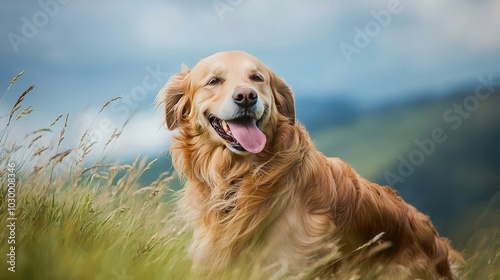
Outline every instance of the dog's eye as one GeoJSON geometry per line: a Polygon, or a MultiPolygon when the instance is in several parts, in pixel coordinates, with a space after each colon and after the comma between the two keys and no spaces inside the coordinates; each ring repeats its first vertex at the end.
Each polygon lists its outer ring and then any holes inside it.
{"type": "Polygon", "coordinates": [[[250,77],[251,80],[254,81],[259,82],[263,82],[264,80],[263,76],[259,74],[252,74],[250,77]]]}
{"type": "Polygon", "coordinates": [[[216,77],[212,77],[207,84],[208,85],[216,85],[222,83],[222,79],[220,77],[214,76],[216,77]]]}

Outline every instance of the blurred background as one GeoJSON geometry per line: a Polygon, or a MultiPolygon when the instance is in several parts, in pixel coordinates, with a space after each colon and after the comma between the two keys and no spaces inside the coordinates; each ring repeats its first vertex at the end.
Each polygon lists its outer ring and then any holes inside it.
{"type": "Polygon", "coordinates": [[[477,229],[500,226],[500,32],[500,2],[492,0],[479,1],[449,0],[313,1],[224,0],[220,1],[126,1],[41,0],[37,1],[4,1],[0,6],[0,88],[7,88],[12,78],[21,71],[26,70],[0,102],[0,124],[5,125],[10,111],[20,94],[33,83],[36,87],[24,100],[35,110],[9,136],[12,142],[23,141],[29,132],[48,126],[61,114],[69,113],[67,139],[76,146],[84,132],[90,129],[92,137],[97,143],[90,158],[97,159],[109,138],[117,131],[122,134],[107,151],[107,159],[123,163],[133,160],[139,154],[159,159],[143,178],[144,182],[151,181],[161,172],[172,169],[167,153],[170,134],[163,128],[161,110],[155,112],[154,99],[170,75],[179,72],[183,63],[191,67],[199,60],[216,52],[227,50],[244,50],[259,58],[290,84],[295,92],[298,119],[307,127],[318,148],[328,156],[338,156],[353,166],[362,176],[396,189],[404,199],[431,217],[441,234],[451,238],[454,243],[464,243],[477,229]],[[123,97],[112,102],[100,113],[101,107],[109,100],[118,96],[123,97]]]}

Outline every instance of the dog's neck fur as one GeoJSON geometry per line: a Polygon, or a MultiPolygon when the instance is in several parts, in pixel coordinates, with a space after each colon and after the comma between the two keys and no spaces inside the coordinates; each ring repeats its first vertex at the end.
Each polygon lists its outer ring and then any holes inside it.
{"type": "MultiPolygon", "coordinates": [[[[269,125],[276,130],[264,132],[272,142],[268,143],[269,147],[273,147],[273,154],[267,149],[260,153],[242,156],[235,154],[223,146],[207,145],[211,141],[204,141],[206,136],[191,128],[183,127],[173,141],[170,149],[176,170],[186,179],[186,185],[180,203],[180,210],[188,220],[195,225],[194,240],[198,239],[197,234],[206,234],[215,233],[210,243],[216,244],[212,250],[198,250],[192,248],[193,255],[198,251],[209,252],[223,256],[236,256],[252,243],[257,241],[264,234],[263,229],[282,213],[287,206],[283,202],[292,200],[282,198],[294,196],[293,189],[281,187],[282,182],[296,182],[298,179],[284,179],[288,176],[296,176],[301,172],[293,172],[293,169],[298,168],[302,160],[307,154],[315,150],[308,147],[304,143],[312,144],[306,131],[302,129],[302,133],[297,133],[296,126],[285,118],[275,120],[277,125],[269,125]],[[218,228],[207,228],[208,225],[214,226],[218,228]],[[231,227],[225,227],[227,223],[231,223],[231,227]],[[243,207],[246,211],[238,211],[243,207]],[[275,197],[282,197],[278,201],[275,197]]],[[[198,258],[209,258],[213,260],[224,260],[220,257],[198,256],[198,258]]],[[[225,266],[225,263],[211,263],[210,266],[217,267],[225,266]]],[[[194,241],[195,246],[203,246],[194,241]]]]}

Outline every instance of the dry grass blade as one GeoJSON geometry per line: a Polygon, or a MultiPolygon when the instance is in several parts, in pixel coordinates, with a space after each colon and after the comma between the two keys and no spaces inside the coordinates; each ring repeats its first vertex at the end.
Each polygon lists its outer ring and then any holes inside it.
{"type": "Polygon", "coordinates": [[[105,146],[107,146],[114,140],[112,139],[118,138],[121,134],[123,132],[119,132],[117,128],[116,127],[112,134],[110,138],[106,143],[105,146]]]}
{"type": "Polygon", "coordinates": [[[154,163],[159,159],[157,158],[155,158],[155,159],[149,162],[146,167],[141,168],[142,171],[140,172],[139,177],[143,175],[145,171],[149,170],[154,163]]]}
{"type": "Polygon", "coordinates": [[[34,131],[31,133],[32,135],[44,132],[52,132],[52,130],[48,128],[42,128],[44,129],[39,129],[34,131]]]}
{"type": "Polygon", "coordinates": [[[93,141],[95,142],[90,143],[84,142],[80,142],[79,146],[78,146],[77,150],[81,151],[80,155],[76,163],[78,165],[79,165],[83,162],[86,157],[93,149],[93,147],[97,142],[93,141]]]}
{"type": "Polygon", "coordinates": [[[35,142],[38,141],[41,137],[42,139],[42,135],[40,135],[38,136],[32,140],[28,147],[28,149],[32,147],[35,142]]]}
{"type": "Polygon", "coordinates": [[[24,109],[16,118],[16,120],[18,120],[24,116],[29,115],[33,110],[30,104],[29,106],[24,109]]]}
{"type": "Polygon", "coordinates": [[[127,164],[126,165],[114,166],[110,167],[110,171],[116,172],[115,171],[127,170],[131,170],[134,168],[131,165],[127,164]]]}
{"type": "Polygon", "coordinates": [[[0,98],[0,103],[1,103],[5,95],[9,90],[14,83],[15,83],[18,78],[24,74],[24,70],[23,70],[15,76],[11,81],[9,85],[2,96],[1,100],[0,98]]]}
{"type": "Polygon", "coordinates": [[[19,77],[23,75],[25,71],[23,70],[20,72],[14,77],[13,78],[10,83],[6,91],[8,91],[10,88],[15,82],[19,77]]]}
{"type": "Polygon", "coordinates": [[[34,168],[34,173],[38,173],[46,166],[44,165],[36,165],[34,168]]]}
{"type": "Polygon", "coordinates": [[[379,240],[385,233],[386,232],[381,232],[369,241],[356,249],[352,252],[350,253],[353,253],[361,250],[373,244],[379,240]]]}
{"type": "Polygon", "coordinates": [[[381,242],[369,250],[366,255],[366,258],[368,258],[375,255],[380,252],[390,248],[393,245],[392,242],[386,241],[385,242],[381,242]]]}
{"type": "Polygon", "coordinates": [[[378,241],[385,233],[386,232],[382,232],[380,233],[366,243],[352,251],[342,257],[348,257],[359,251],[360,251],[370,246],[378,241]]]}
{"type": "Polygon", "coordinates": [[[89,171],[93,169],[99,168],[100,167],[104,165],[101,164],[95,164],[83,170],[80,175],[82,175],[89,171]]]}
{"type": "Polygon", "coordinates": [[[61,131],[59,140],[58,144],[58,148],[59,147],[61,143],[64,139],[65,138],[64,136],[68,123],[69,114],[66,115],[65,123],[62,130],[61,131]]]}
{"type": "Polygon", "coordinates": [[[39,149],[33,154],[33,157],[39,156],[44,152],[50,148],[48,147],[43,147],[39,149]]]}
{"type": "Polygon", "coordinates": [[[52,157],[51,157],[49,161],[52,161],[57,159],[56,163],[59,163],[67,156],[72,152],[72,149],[69,149],[60,153],[58,153],[52,157]]]}
{"type": "Polygon", "coordinates": [[[93,146],[97,144],[97,142],[95,141],[89,144],[89,145],[84,147],[83,154],[85,156],[89,154],[93,149],[93,146]]]}
{"type": "Polygon", "coordinates": [[[51,128],[53,125],[54,125],[62,118],[63,114],[59,115],[50,125],[51,128]]]}
{"type": "Polygon", "coordinates": [[[127,119],[122,126],[121,130],[123,131],[124,129],[135,115],[137,112],[138,111],[134,111],[127,119]]]}
{"type": "Polygon", "coordinates": [[[87,142],[89,141],[85,141],[86,138],[89,134],[89,129],[85,130],[80,139],[78,143],[79,143],[78,145],[78,149],[80,149],[87,145],[88,144],[87,142]]]}
{"type": "Polygon", "coordinates": [[[154,190],[154,191],[150,193],[148,197],[147,196],[146,201],[148,201],[152,199],[154,197],[158,195],[160,190],[154,190]]]}
{"type": "Polygon", "coordinates": [[[134,195],[135,195],[143,193],[147,191],[152,190],[155,188],[153,187],[144,187],[142,188],[141,188],[133,193],[131,194],[134,195]]]}
{"type": "Polygon", "coordinates": [[[10,124],[13,114],[20,108],[20,104],[24,99],[27,94],[36,86],[32,85],[23,92],[18,99],[13,107],[12,106],[11,112],[9,116],[9,120],[7,126],[10,124]]]}
{"type": "MultiPolygon", "coordinates": [[[[173,176],[175,175],[170,175],[170,174],[169,170],[158,175],[157,179],[150,184],[149,186],[154,187],[162,186],[166,186],[169,184],[166,184],[172,181],[174,177],[173,176]]],[[[174,190],[170,189],[167,187],[169,191],[173,191],[174,190]]]]}
{"type": "Polygon", "coordinates": [[[12,144],[11,148],[5,147],[4,148],[6,153],[9,154],[14,153],[21,149],[24,146],[15,145],[17,144],[12,144]]]}
{"type": "Polygon", "coordinates": [[[113,98],[107,101],[101,108],[98,113],[98,114],[102,112],[110,103],[122,98],[123,97],[120,96],[113,98]]]}

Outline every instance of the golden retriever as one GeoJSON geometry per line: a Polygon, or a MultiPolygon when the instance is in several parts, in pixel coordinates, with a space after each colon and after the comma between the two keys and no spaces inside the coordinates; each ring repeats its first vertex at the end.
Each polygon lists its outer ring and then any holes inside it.
{"type": "Polygon", "coordinates": [[[157,98],[165,107],[165,119],[168,129],[175,130],[170,149],[174,167],[186,181],[179,203],[180,212],[193,229],[193,240],[189,249],[195,269],[215,275],[237,261],[244,251],[262,255],[254,260],[262,267],[276,263],[286,268],[288,276],[295,275],[316,266],[315,277],[337,277],[349,269],[362,274],[375,270],[382,279],[407,279],[413,277],[429,279],[453,279],[452,265],[462,263],[461,255],[450,247],[448,240],[439,236],[428,217],[406,203],[391,188],[372,183],[361,177],[348,165],[337,158],[328,158],[316,150],[305,128],[296,121],[293,93],[287,84],[257,58],[240,51],[217,53],[200,61],[190,70],[185,66],[182,72],[171,77],[157,98]],[[340,258],[327,259],[335,252],[342,254],[340,258]],[[384,233],[376,242],[372,238],[384,233]],[[363,250],[364,258],[356,257],[363,250]]]}

